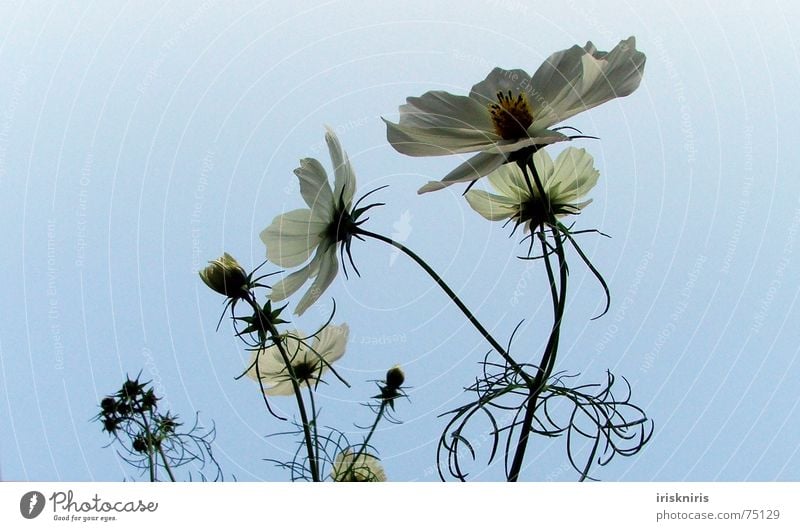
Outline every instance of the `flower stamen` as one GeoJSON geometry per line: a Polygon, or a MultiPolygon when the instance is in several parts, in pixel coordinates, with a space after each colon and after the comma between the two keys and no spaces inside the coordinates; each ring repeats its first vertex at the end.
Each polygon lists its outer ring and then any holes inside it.
{"type": "Polygon", "coordinates": [[[527,136],[527,129],[533,122],[533,118],[530,106],[524,93],[519,93],[515,99],[510,89],[507,93],[499,92],[497,94],[498,103],[490,103],[489,108],[496,133],[505,140],[512,140],[521,138],[527,136]]]}

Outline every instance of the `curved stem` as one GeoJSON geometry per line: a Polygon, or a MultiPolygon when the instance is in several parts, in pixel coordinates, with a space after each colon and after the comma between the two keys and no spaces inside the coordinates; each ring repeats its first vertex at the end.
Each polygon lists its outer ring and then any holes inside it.
{"type": "Polygon", "coordinates": [[[356,456],[356,459],[366,452],[369,442],[373,435],[379,423],[383,416],[386,406],[387,402],[382,400],[375,420],[360,449],[356,456]]]}
{"type": "Polygon", "coordinates": [[[366,453],[369,443],[380,421],[383,417],[387,402],[382,400],[374,422],[373,423],[358,452],[353,457],[345,472],[340,477],[349,478],[358,461],[359,458],[366,453]]]}
{"type": "MultiPolygon", "coordinates": [[[[308,418],[299,383],[288,355],[283,344],[282,338],[271,321],[263,316],[263,312],[254,299],[251,293],[243,298],[249,303],[256,313],[259,318],[262,328],[265,326],[270,335],[270,339],[277,347],[284,363],[290,378],[301,418],[303,428],[305,444],[309,461],[309,466],[313,482],[320,482],[319,472],[317,466],[317,461],[308,418]]],[[[256,360],[256,374],[263,393],[263,388],[258,367],[258,360],[256,360]]],[[[266,341],[266,337],[260,337],[261,347],[265,347],[266,341]]],[[[261,332],[259,335],[264,336],[261,332]]]]}
{"type": "Polygon", "coordinates": [[[477,319],[455,293],[433,269],[419,256],[401,243],[379,234],[374,233],[358,228],[356,234],[366,236],[386,243],[398,249],[408,256],[422,268],[437,284],[446,294],[450,299],[462,312],[466,316],[468,320],[484,338],[501,356],[512,368],[524,378],[527,383],[531,383],[531,378],[517,362],[513,360],[502,345],[495,339],[477,319]]]}

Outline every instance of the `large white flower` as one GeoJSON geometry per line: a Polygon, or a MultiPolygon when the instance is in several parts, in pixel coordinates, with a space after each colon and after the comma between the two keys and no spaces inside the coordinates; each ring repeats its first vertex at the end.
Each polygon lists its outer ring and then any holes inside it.
{"type": "Polygon", "coordinates": [[[552,54],[532,76],[521,70],[493,69],[485,80],[473,86],[469,96],[460,96],[441,91],[430,91],[419,97],[411,97],[401,106],[399,124],[386,121],[388,140],[397,151],[410,156],[434,156],[478,152],[439,181],[431,182],[421,188],[418,193],[434,191],[459,182],[473,181],[488,174],[525,151],[570,138],[550,127],[574,115],[615,98],[629,95],[640,85],[645,62],[645,54],[636,50],[634,36],[620,42],[611,52],[599,52],[590,41],[584,47],[576,46],[552,54]]]}
{"type": "Polygon", "coordinates": [[[364,452],[355,459],[355,452],[349,449],[347,449],[336,456],[332,469],[331,476],[335,482],[385,482],[387,478],[384,470],[377,458],[364,452]]]}
{"type": "Polygon", "coordinates": [[[593,165],[593,158],[585,150],[570,147],[560,153],[554,162],[544,149],[537,151],[533,156],[533,163],[536,169],[546,196],[546,202],[542,201],[540,192],[532,177],[528,181],[518,164],[507,164],[490,173],[487,178],[499,195],[480,190],[470,190],[466,195],[467,201],[474,210],[490,221],[513,220],[516,225],[524,225],[525,230],[533,231],[550,218],[551,213],[558,217],[580,213],[581,209],[591,203],[591,199],[580,201],[597,183],[599,172],[593,165]]]}
{"type": "MultiPolygon", "coordinates": [[[[345,324],[337,326],[329,324],[317,334],[310,346],[301,331],[292,331],[284,335],[283,345],[299,384],[315,386],[329,366],[344,355],[350,328],[345,324]]],[[[257,381],[261,378],[265,395],[292,395],[294,391],[289,372],[277,346],[273,346],[253,352],[247,375],[257,381]]]]}
{"type": "Polygon", "coordinates": [[[278,216],[260,235],[266,247],[268,260],[279,266],[289,268],[299,266],[314,254],[313,259],[303,267],[287,276],[272,287],[270,297],[274,302],[285,299],[302,287],[311,277],[315,279],[298,304],[294,314],[300,315],[317,300],[334,279],[338,271],[337,243],[349,246],[349,237],[354,221],[351,211],[356,185],[355,175],[348,158],[334,132],[328,128],[325,136],[334,170],[335,177],[333,191],[329,185],[327,173],[319,161],[313,158],[302,159],[299,166],[294,172],[299,180],[301,194],[309,208],[294,210],[278,216]]]}

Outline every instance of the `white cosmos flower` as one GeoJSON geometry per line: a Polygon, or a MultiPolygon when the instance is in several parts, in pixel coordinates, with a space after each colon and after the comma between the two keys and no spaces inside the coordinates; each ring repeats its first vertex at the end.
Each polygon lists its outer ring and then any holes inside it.
{"type": "MultiPolygon", "coordinates": [[[[284,335],[284,347],[299,384],[315,386],[329,366],[344,355],[350,328],[345,324],[337,326],[329,324],[317,334],[309,347],[307,341],[300,341],[306,336],[300,331],[292,331],[284,335]]],[[[257,381],[260,377],[266,395],[292,395],[294,391],[288,370],[277,346],[273,346],[253,352],[247,375],[257,381]]]]}
{"type": "Polygon", "coordinates": [[[387,479],[385,472],[378,459],[371,455],[364,453],[354,459],[356,453],[349,449],[347,449],[336,456],[332,469],[331,476],[335,482],[385,482],[387,479]]]}
{"type": "Polygon", "coordinates": [[[387,121],[387,139],[397,151],[410,156],[434,156],[478,152],[439,181],[431,182],[421,188],[418,193],[434,191],[459,182],[473,181],[491,172],[515,157],[514,153],[565,140],[570,138],[550,127],[574,115],[615,98],[629,95],[640,85],[645,62],[645,54],[636,50],[634,36],[620,42],[611,52],[599,52],[590,41],[584,47],[576,46],[552,54],[532,76],[521,70],[493,69],[485,80],[473,86],[468,96],[453,95],[444,91],[430,91],[419,97],[410,97],[400,108],[399,124],[387,121]]]}
{"type": "Polygon", "coordinates": [[[466,195],[467,201],[474,210],[490,221],[511,219],[518,225],[524,225],[525,231],[533,231],[548,220],[551,212],[558,217],[580,213],[581,209],[591,203],[591,199],[580,201],[597,183],[599,172],[593,165],[593,158],[585,150],[570,147],[560,153],[554,162],[543,148],[533,155],[533,162],[535,166],[550,207],[550,213],[544,208],[540,193],[532,177],[528,184],[520,167],[516,164],[509,164],[502,166],[487,176],[488,181],[499,194],[494,194],[479,190],[470,190],[466,195]]]}
{"type": "Polygon", "coordinates": [[[327,173],[319,161],[313,158],[304,158],[294,172],[299,180],[301,194],[309,208],[294,210],[278,216],[260,235],[266,247],[268,260],[281,267],[292,268],[300,265],[314,255],[311,261],[273,286],[270,297],[274,302],[285,299],[302,287],[311,278],[315,279],[298,304],[294,314],[300,315],[317,300],[334,279],[338,271],[337,243],[341,242],[349,247],[349,237],[354,221],[351,215],[352,204],[356,186],[355,175],[348,158],[334,132],[328,128],[325,136],[334,170],[334,189],[330,187],[327,173]]]}

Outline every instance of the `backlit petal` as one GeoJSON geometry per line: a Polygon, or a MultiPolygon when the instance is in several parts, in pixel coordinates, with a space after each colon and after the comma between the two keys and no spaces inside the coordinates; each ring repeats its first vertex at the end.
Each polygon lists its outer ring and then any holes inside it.
{"type": "Polygon", "coordinates": [[[318,218],[330,218],[332,215],[333,197],[326,172],[319,161],[313,158],[305,158],[300,161],[300,166],[293,171],[298,178],[302,197],[308,206],[316,213],[318,218]]]}
{"type": "Polygon", "coordinates": [[[325,137],[329,150],[332,163],[334,167],[335,181],[333,194],[335,203],[338,207],[341,198],[344,202],[344,204],[348,209],[352,202],[355,191],[356,185],[355,175],[353,171],[348,157],[341,145],[338,138],[332,129],[327,128],[325,137]]]}
{"type": "Polygon", "coordinates": [[[488,174],[500,166],[505,162],[505,155],[499,154],[482,152],[472,157],[454,169],[440,181],[434,181],[430,182],[418,190],[419,195],[420,194],[442,189],[455,183],[473,181],[483,176],[488,174]]]}
{"type": "Polygon", "coordinates": [[[465,194],[465,198],[473,209],[485,218],[491,221],[497,221],[510,218],[518,212],[520,205],[517,201],[499,195],[491,194],[482,190],[471,190],[465,194]]]}
{"type": "Polygon", "coordinates": [[[294,267],[301,264],[308,259],[314,249],[320,242],[328,224],[318,218],[310,209],[299,209],[277,216],[270,225],[260,235],[261,239],[265,244],[269,261],[282,267],[294,267]]]}
{"type": "Polygon", "coordinates": [[[471,97],[454,95],[444,91],[429,91],[419,97],[409,97],[405,105],[400,106],[400,125],[408,127],[434,127],[491,131],[493,127],[488,105],[481,103],[471,97]]]}
{"type": "Polygon", "coordinates": [[[315,280],[301,299],[294,313],[299,316],[303,314],[311,305],[319,299],[322,294],[332,282],[338,271],[338,260],[336,256],[337,247],[333,244],[319,256],[319,265],[315,280]]]}
{"type": "Polygon", "coordinates": [[[408,127],[390,122],[384,119],[387,126],[387,140],[400,153],[411,156],[440,156],[479,151],[490,148],[501,138],[494,131],[474,129],[437,127],[422,128],[418,127],[408,127]]]}
{"type": "Polygon", "coordinates": [[[534,127],[549,127],[578,113],[594,107],[617,97],[625,96],[631,93],[638,87],[642,77],[645,61],[645,55],[635,49],[635,39],[633,37],[621,42],[610,52],[598,52],[591,42],[583,48],[576,46],[553,54],[534,74],[532,81],[542,99],[542,106],[534,109],[534,127]]]}

